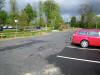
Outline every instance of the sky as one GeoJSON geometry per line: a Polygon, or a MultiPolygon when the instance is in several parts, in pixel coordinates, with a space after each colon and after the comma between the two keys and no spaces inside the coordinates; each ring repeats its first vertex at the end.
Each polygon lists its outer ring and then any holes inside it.
{"type": "MultiPolygon", "coordinates": [[[[69,19],[73,16],[79,17],[78,9],[80,8],[80,5],[84,4],[88,4],[92,6],[93,6],[94,12],[95,13],[99,14],[100,12],[100,0],[55,0],[56,3],[60,6],[61,10],[61,14],[65,21],[71,20],[69,19]]],[[[18,2],[18,6],[20,10],[24,8],[27,3],[29,3],[35,8],[37,8],[38,3],[40,0],[15,0],[18,2]]],[[[6,0],[6,3],[4,8],[3,9],[9,12],[9,0],[6,0]]],[[[45,0],[41,0],[41,1],[45,2],[43,1],[47,1],[45,0]]]]}

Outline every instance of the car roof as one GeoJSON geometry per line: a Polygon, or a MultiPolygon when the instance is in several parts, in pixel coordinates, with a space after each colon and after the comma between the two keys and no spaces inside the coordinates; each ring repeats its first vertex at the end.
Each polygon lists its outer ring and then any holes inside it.
{"type": "Polygon", "coordinates": [[[81,30],[77,30],[80,31],[100,31],[99,29],[79,29],[81,30]]]}

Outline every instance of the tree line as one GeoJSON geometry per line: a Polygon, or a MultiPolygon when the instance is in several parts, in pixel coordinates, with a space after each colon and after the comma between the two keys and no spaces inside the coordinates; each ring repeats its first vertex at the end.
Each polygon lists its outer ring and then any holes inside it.
{"type": "Polygon", "coordinates": [[[94,29],[100,29],[100,16],[96,15],[95,10],[94,12],[93,6],[86,4],[82,4],[78,10],[78,11],[80,15],[80,19],[79,17],[77,21],[77,18],[74,16],[72,16],[71,21],[71,27],[77,27],[81,28],[94,29]]]}
{"type": "Polygon", "coordinates": [[[3,6],[4,8],[5,0],[0,0],[0,25],[6,26],[4,25],[10,25],[14,26],[16,25],[14,21],[16,18],[18,21],[18,28],[21,29],[22,29],[26,26],[36,26],[40,25],[42,27],[46,27],[44,26],[51,27],[52,27],[56,29],[57,28],[59,28],[59,25],[62,25],[60,24],[64,25],[64,21],[61,16],[60,11],[61,13],[60,8],[55,2],[56,1],[50,0],[46,0],[45,2],[39,1],[38,6],[38,8],[34,8],[31,4],[27,3],[27,4],[24,9],[23,8],[20,12],[19,10],[18,7],[19,9],[18,5],[19,6],[16,0],[10,0],[9,5],[10,3],[10,13],[9,13],[6,11],[2,10],[3,6]]]}

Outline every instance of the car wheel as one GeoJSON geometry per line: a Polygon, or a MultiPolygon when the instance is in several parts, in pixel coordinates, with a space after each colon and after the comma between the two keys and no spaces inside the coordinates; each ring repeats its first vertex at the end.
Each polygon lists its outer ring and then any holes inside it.
{"type": "Polygon", "coordinates": [[[81,42],[81,47],[86,48],[90,45],[89,44],[88,41],[84,40],[81,42]]]}

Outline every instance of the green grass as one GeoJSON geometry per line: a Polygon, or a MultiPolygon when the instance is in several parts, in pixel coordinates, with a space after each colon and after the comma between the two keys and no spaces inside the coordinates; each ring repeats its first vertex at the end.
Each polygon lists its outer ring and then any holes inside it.
{"type": "Polygon", "coordinates": [[[40,35],[40,32],[36,32],[26,31],[18,31],[18,33],[16,33],[16,30],[6,30],[2,32],[0,32],[0,33],[4,33],[5,34],[0,34],[0,36],[2,36],[2,38],[0,37],[0,39],[6,39],[10,38],[21,37],[31,36],[40,35]],[[6,37],[5,38],[5,36],[6,36],[6,37]]]}
{"type": "MultiPolygon", "coordinates": [[[[0,32],[1,33],[16,33],[16,31],[17,30],[5,30],[2,32],[0,32]]],[[[18,30],[17,32],[31,32],[29,31],[20,31],[18,30]]]]}
{"type": "MultiPolygon", "coordinates": [[[[2,39],[6,39],[11,38],[20,37],[33,36],[41,35],[40,32],[40,31],[33,32],[29,31],[22,31],[18,30],[17,32],[19,33],[16,33],[16,30],[3,30],[5,31],[1,32],[0,33],[4,33],[5,34],[0,34],[0,36],[7,36],[2,39]],[[7,33],[7,34],[6,35],[6,33],[7,33]]],[[[41,32],[46,32],[47,33],[52,32],[52,28],[48,28],[48,30],[45,30],[41,32]]],[[[1,39],[1,38],[0,37],[0,39],[1,39]]]]}
{"type": "Polygon", "coordinates": [[[46,31],[42,31],[44,32],[48,32],[46,33],[51,32],[52,32],[52,30],[48,30],[46,31]]]}
{"type": "MultiPolygon", "coordinates": [[[[3,30],[5,31],[1,32],[0,33],[4,33],[5,34],[0,34],[0,39],[6,39],[11,38],[20,37],[33,36],[41,35],[40,32],[40,31],[33,32],[29,31],[20,31],[19,29],[17,34],[16,35],[16,30],[3,30]],[[1,38],[1,36],[4,36],[4,38],[1,38]],[[6,33],[7,33],[7,34],[6,35],[6,33]],[[6,36],[6,37],[5,38],[5,36],[6,36]]],[[[48,28],[48,30],[45,30],[41,32],[46,32],[47,33],[52,32],[52,28],[48,28]]]]}

